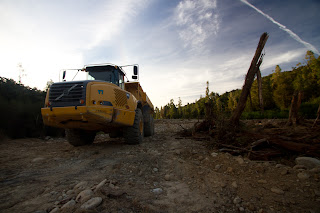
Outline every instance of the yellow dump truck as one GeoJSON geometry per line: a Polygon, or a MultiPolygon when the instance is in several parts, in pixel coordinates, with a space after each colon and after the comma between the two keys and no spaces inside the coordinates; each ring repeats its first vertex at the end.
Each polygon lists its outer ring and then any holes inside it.
{"type": "MultiPolygon", "coordinates": [[[[118,66],[111,64],[100,64],[96,65],[87,65],[83,68],[76,71],[79,72],[85,72],[87,80],[65,81],[66,71],[63,71],[63,81],[51,85],[47,93],[45,101],[45,106],[41,109],[44,125],[62,128],[66,129],[66,136],[70,144],[76,146],[87,145],[93,143],[96,133],[102,131],[109,134],[111,138],[123,136],[127,144],[137,144],[141,142],[144,136],[152,136],[154,133],[154,123],[153,118],[154,108],[150,100],[147,95],[143,90],[139,82],[135,81],[131,82],[125,82],[124,77],[128,79],[124,71],[123,66],[118,66]]],[[[138,79],[138,65],[126,65],[133,66],[133,74],[132,79],[138,79]]]]}

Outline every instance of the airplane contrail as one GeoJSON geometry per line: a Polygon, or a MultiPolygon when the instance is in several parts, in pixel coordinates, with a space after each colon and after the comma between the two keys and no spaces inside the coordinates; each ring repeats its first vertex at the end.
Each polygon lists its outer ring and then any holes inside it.
{"type": "Polygon", "coordinates": [[[319,55],[320,55],[319,51],[311,44],[307,42],[302,40],[299,36],[285,26],[281,24],[268,15],[263,12],[262,11],[251,4],[246,0],[239,0],[249,6],[268,19],[273,23],[279,26],[280,29],[288,33],[291,37],[305,46],[308,50],[312,50],[315,53],[319,55]]]}

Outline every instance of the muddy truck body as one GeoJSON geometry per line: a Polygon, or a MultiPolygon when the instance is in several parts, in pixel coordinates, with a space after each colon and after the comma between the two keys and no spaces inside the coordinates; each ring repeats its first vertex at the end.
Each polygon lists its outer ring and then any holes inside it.
{"type": "MultiPolygon", "coordinates": [[[[110,138],[120,137],[124,137],[126,143],[131,144],[137,144],[141,142],[144,136],[152,136],[154,133],[154,123],[153,118],[154,108],[150,100],[147,95],[143,90],[139,82],[124,82],[125,73],[122,67],[111,64],[103,64],[101,65],[88,65],[83,68],[78,70],[78,72],[86,72],[87,76],[87,80],[75,81],[64,81],[52,84],[47,93],[45,101],[45,105],[41,110],[43,120],[45,125],[66,129],[66,136],[70,144],[76,146],[87,145],[93,143],[96,133],[101,131],[109,134],[110,138]]],[[[132,65],[134,69],[132,79],[138,79],[138,65],[132,65]]],[[[63,71],[63,80],[67,72],[63,71]]]]}

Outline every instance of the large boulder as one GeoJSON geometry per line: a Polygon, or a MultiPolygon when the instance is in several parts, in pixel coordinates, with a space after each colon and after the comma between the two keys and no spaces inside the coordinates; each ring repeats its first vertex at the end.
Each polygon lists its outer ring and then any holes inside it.
{"type": "Polygon", "coordinates": [[[309,169],[314,169],[312,168],[320,167],[320,160],[316,159],[317,158],[307,157],[297,157],[295,160],[296,164],[298,165],[302,165],[309,169]]]}

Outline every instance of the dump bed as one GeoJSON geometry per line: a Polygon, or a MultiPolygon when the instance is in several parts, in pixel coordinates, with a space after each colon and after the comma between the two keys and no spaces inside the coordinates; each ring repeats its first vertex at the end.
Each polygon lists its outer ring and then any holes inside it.
{"type": "Polygon", "coordinates": [[[135,96],[137,100],[141,101],[142,105],[148,105],[152,110],[153,112],[154,108],[153,105],[147,95],[143,90],[139,82],[127,82],[129,83],[125,83],[125,90],[131,93],[135,96]]]}

